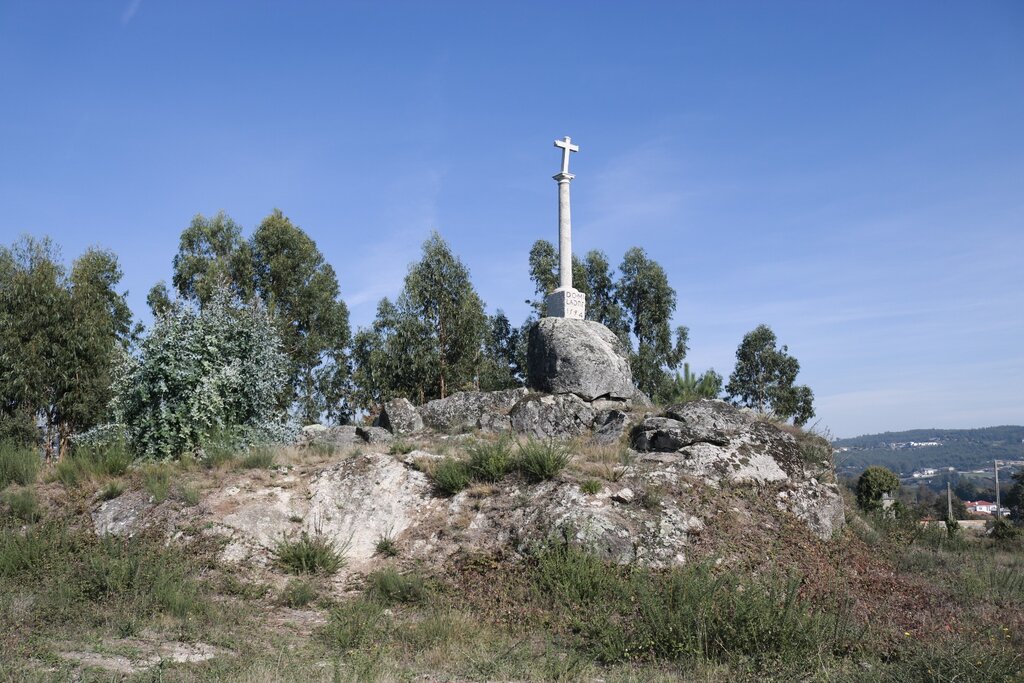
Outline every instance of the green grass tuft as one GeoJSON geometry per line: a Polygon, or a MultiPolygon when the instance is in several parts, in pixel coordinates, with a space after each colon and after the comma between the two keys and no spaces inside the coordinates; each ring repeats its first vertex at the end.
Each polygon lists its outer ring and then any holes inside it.
{"type": "Polygon", "coordinates": [[[7,507],[10,514],[17,519],[30,524],[37,522],[42,518],[42,513],[34,492],[31,488],[9,489],[0,495],[0,503],[7,507]]]}
{"type": "Polygon", "coordinates": [[[429,595],[429,591],[424,580],[416,574],[402,574],[391,568],[387,568],[371,573],[367,578],[368,594],[374,599],[385,604],[403,603],[408,604],[417,604],[425,602],[429,595]]]}
{"type": "Polygon", "coordinates": [[[299,608],[304,607],[316,600],[318,596],[318,591],[316,586],[312,582],[299,579],[292,579],[287,584],[281,595],[281,603],[292,608],[299,608]]]}
{"type": "Polygon", "coordinates": [[[594,479],[588,479],[580,483],[580,489],[585,493],[589,495],[594,495],[600,492],[602,488],[602,484],[600,480],[594,479]]]}
{"type": "Polygon", "coordinates": [[[256,448],[239,460],[238,467],[242,469],[272,469],[275,465],[275,456],[272,450],[265,448],[256,448]]]}
{"type": "Polygon", "coordinates": [[[285,570],[295,574],[335,574],[344,564],[343,549],[339,549],[330,539],[319,533],[311,535],[303,531],[297,539],[283,539],[276,545],[274,550],[278,564],[285,570]]]}
{"type": "Polygon", "coordinates": [[[529,480],[536,483],[556,477],[568,464],[571,458],[570,446],[551,440],[544,442],[531,440],[519,445],[519,453],[516,463],[517,469],[529,480]]]}
{"type": "Polygon", "coordinates": [[[472,478],[478,481],[492,483],[499,481],[514,468],[514,464],[509,441],[505,437],[495,442],[480,442],[468,447],[469,458],[468,465],[472,478]]]}
{"type": "Polygon", "coordinates": [[[471,474],[467,463],[450,457],[444,459],[433,468],[432,479],[438,491],[445,495],[453,495],[467,488],[471,481],[471,474]]]}
{"type": "Polygon", "coordinates": [[[26,486],[35,482],[41,465],[40,454],[34,449],[22,447],[7,441],[0,441],[0,490],[13,483],[26,486]]]}

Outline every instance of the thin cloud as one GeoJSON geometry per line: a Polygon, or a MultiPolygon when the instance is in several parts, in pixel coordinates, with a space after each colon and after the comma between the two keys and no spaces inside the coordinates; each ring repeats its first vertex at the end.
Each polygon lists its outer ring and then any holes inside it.
{"type": "Polygon", "coordinates": [[[122,13],[121,18],[122,25],[127,25],[135,16],[143,0],[131,0],[122,13]]]}

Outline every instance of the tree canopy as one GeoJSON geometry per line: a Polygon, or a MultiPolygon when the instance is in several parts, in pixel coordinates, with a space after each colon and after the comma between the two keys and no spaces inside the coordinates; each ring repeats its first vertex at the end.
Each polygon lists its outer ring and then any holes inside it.
{"type": "Polygon", "coordinates": [[[91,248],[73,262],[69,275],[60,261],[58,250],[50,241],[24,237],[9,248],[0,246],[0,368],[0,431],[21,441],[36,442],[36,423],[42,425],[44,446],[49,454],[61,454],[71,435],[88,429],[106,419],[111,395],[111,376],[115,363],[132,338],[131,315],[123,294],[116,291],[122,275],[116,256],[107,250],[91,248]]]}
{"type": "Polygon", "coordinates": [[[442,398],[454,391],[474,387],[482,358],[488,323],[482,302],[471,284],[468,269],[435,231],[423,245],[423,258],[410,266],[402,291],[394,304],[385,298],[380,302],[374,326],[357,332],[353,351],[357,366],[355,377],[360,389],[360,399],[364,408],[392,397],[404,396],[420,403],[433,398],[442,398]]]}
{"type": "Polygon", "coordinates": [[[813,394],[808,386],[794,384],[799,370],[799,363],[796,358],[788,354],[788,346],[778,347],[775,333],[766,325],[762,324],[745,335],[736,353],[736,365],[725,388],[726,394],[734,403],[755,409],[762,412],[769,412],[782,419],[793,418],[795,424],[801,426],[814,417],[813,394]]]}
{"type": "MultiPolygon", "coordinates": [[[[198,214],[182,233],[178,252],[174,258],[173,286],[182,300],[204,307],[218,290],[224,288],[242,301],[260,300],[275,323],[290,361],[287,383],[292,392],[283,395],[283,401],[294,406],[303,421],[316,422],[325,413],[329,419],[343,422],[351,417],[351,371],[348,350],[351,340],[347,306],[341,298],[336,274],[310,237],[276,208],[258,227],[250,239],[246,240],[239,225],[222,212],[210,219],[198,214]]],[[[172,301],[165,285],[159,282],[150,292],[148,302],[156,315],[167,311],[172,301]]]]}

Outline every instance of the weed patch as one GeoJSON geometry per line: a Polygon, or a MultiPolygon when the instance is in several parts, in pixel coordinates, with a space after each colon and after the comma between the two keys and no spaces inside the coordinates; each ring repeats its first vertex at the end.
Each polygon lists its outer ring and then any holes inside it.
{"type": "Polygon", "coordinates": [[[34,523],[42,519],[42,513],[33,490],[27,488],[10,489],[0,494],[0,504],[4,505],[11,516],[26,523],[34,523]]]}

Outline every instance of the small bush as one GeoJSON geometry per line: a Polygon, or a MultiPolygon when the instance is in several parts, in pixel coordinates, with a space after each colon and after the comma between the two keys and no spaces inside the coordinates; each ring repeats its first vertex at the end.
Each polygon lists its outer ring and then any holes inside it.
{"type": "Polygon", "coordinates": [[[554,478],[567,466],[571,458],[569,447],[564,444],[553,441],[543,442],[532,440],[519,445],[519,456],[516,461],[516,467],[529,481],[538,482],[554,478]]]}
{"type": "Polygon", "coordinates": [[[274,454],[270,449],[264,448],[258,448],[253,450],[242,458],[239,462],[238,466],[242,469],[269,469],[275,466],[275,458],[274,454]]]}
{"type": "Polygon", "coordinates": [[[596,479],[588,479],[580,483],[580,489],[585,493],[589,495],[594,495],[600,492],[602,488],[602,485],[600,481],[596,479]]]}
{"type": "Polygon", "coordinates": [[[300,608],[305,606],[314,601],[318,596],[318,592],[316,586],[308,581],[298,579],[294,579],[289,581],[281,596],[281,602],[287,606],[293,608],[300,608]]]}
{"type": "Polygon", "coordinates": [[[987,531],[992,538],[998,541],[1009,541],[1015,539],[1021,535],[1021,530],[1006,518],[1002,517],[998,517],[993,519],[986,524],[987,531]]]}
{"type": "Polygon", "coordinates": [[[492,483],[497,482],[512,470],[514,465],[508,439],[503,438],[496,442],[481,442],[468,447],[469,459],[468,464],[472,477],[478,481],[492,483]]]}
{"type": "Polygon", "coordinates": [[[297,574],[335,574],[344,564],[343,550],[336,547],[335,543],[320,533],[311,535],[303,531],[298,539],[290,540],[286,538],[278,542],[274,550],[278,564],[287,571],[297,574]]]}
{"type": "Polygon", "coordinates": [[[453,495],[468,487],[471,481],[471,474],[467,463],[453,458],[446,458],[434,467],[432,476],[435,487],[444,495],[453,495]]]}
{"type": "Polygon", "coordinates": [[[404,575],[391,568],[387,568],[370,574],[367,578],[368,592],[371,597],[386,604],[403,603],[424,603],[428,596],[428,590],[424,581],[420,576],[413,574],[404,575]]]}
{"type": "Polygon", "coordinates": [[[7,441],[0,441],[0,490],[12,483],[27,486],[35,481],[40,467],[40,455],[36,450],[19,446],[7,441]]]}
{"type": "Polygon", "coordinates": [[[411,444],[402,440],[396,440],[389,446],[389,453],[393,455],[404,455],[410,453],[415,447],[411,444]]]}
{"type": "Polygon", "coordinates": [[[6,491],[0,496],[0,500],[8,509],[12,516],[27,523],[35,523],[43,517],[35,495],[31,488],[21,488],[6,491]]]}

